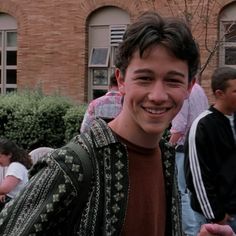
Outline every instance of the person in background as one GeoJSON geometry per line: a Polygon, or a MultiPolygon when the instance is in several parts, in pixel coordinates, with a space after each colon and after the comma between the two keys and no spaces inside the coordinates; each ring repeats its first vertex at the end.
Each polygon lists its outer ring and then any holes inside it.
{"type": "Polygon", "coordinates": [[[220,67],[215,70],[212,75],[211,86],[215,99],[214,104],[207,110],[199,115],[194,121],[191,127],[186,143],[185,156],[185,170],[187,186],[191,193],[191,205],[199,222],[212,222],[222,224],[229,224],[236,233],[236,156],[236,131],[235,127],[236,122],[235,118],[236,106],[236,69],[229,67],[220,67]]]}
{"type": "Polygon", "coordinates": [[[185,100],[183,106],[179,112],[171,122],[172,125],[170,131],[171,134],[169,142],[176,147],[176,161],[178,182],[178,186],[181,194],[182,212],[182,219],[183,231],[186,236],[196,236],[199,231],[200,226],[190,205],[190,201],[186,185],[184,170],[184,144],[186,137],[188,131],[192,123],[197,116],[204,111],[209,108],[208,99],[202,87],[201,87],[196,81],[191,90],[190,96],[185,100]]]}
{"type": "Polygon", "coordinates": [[[80,132],[81,133],[82,133],[88,130],[91,126],[94,119],[99,117],[103,119],[107,122],[108,122],[115,118],[120,112],[122,108],[122,97],[119,91],[118,90],[118,86],[116,78],[114,74],[114,72],[110,77],[110,81],[108,91],[106,94],[90,102],[86,111],[81,125],[80,132]]]}
{"type": "MultiPolygon", "coordinates": [[[[199,52],[190,30],[184,22],[175,18],[163,18],[155,12],[146,12],[127,28],[122,41],[118,49],[115,74],[118,82],[119,90],[124,97],[122,109],[118,116],[108,123],[99,118],[95,119],[89,131],[73,138],[70,144],[82,148],[88,155],[87,159],[91,160],[92,178],[88,185],[85,178],[90,165],[83,165],[86,155],[80,154],[67,146],[57,149],[37,163],[31,170],[32,176],[28,185],[12,204],[7,206],[0,214],[0,231],[3,235],[12,236],[38,235],[97,236],[101,235],[144,236],[182,236],[181,217],[177,184],[175,174],[175,166],[174,149],[166,140],[162,139],[163,133],[180,109],[191,88],[199,62],[199,52]],[[90,190],[85,194],[85,189],[90,190]]],[[[233,236],[225,228],[222,236],[233,236]]],[[[204,236],[202,231],[199,236],[204,236]]]]}
{"type": "Polygon", "coordinates": [[[3,180],[0,185],[0,211],[4,207],[5,203],[16,197],[17,194],[24,188],[28,181],[28,169],[32,166],[32,162],[28,154],[24,150],[17,146],[13,141],[1,137],[0,142],[0,166],[4,167],[8,167],[6,171],[5,176],[3,180]]]}

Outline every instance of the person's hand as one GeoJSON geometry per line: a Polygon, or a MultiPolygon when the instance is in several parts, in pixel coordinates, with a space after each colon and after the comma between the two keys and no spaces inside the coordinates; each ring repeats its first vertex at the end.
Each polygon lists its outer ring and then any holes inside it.
{"type": "Polygon", "coordinates": [[[5,201],[5,194],[1,195],[0,196],[0,202],[4,203],[5,201]]]}
{"type": "Polygon", "coordinates": [[[200,232],[199,231],[198,236],[236,236],[233,231],[231,227],[228,225],[211,224],[206,224],[202,225],[200,232]]]}
{"type": "Polygon", "coordinates": [[[222,225],[228,224],[226,223],[233,220],[233,219],[234,218],[229,215],[227,214],[226,213],[224,219],[218,222],[215,223],[222,225]]]}

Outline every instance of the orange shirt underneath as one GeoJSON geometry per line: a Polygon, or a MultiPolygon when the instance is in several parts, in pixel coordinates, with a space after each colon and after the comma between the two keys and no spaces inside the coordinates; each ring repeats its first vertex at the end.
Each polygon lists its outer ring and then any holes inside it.
{"type": "Polygon", "coordinates": [[[127,145],[129,160],[129,171],[130,187],[127,214],[122,232],[122,236],[129,236],[133,235],[138,236],[165,236],[166,205],[164,181],[161,156],[159,147],[154,149],[148,149],[140,147],[130,143],[122,138],[121,141],[127,145]]]}

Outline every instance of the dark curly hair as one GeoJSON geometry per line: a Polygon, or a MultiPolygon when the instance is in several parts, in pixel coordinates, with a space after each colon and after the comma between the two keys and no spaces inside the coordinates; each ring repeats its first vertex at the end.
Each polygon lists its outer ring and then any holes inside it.
{"type": "Polygon", "coordinates": [[[123,41],[121,42],[117,51],[116,58],[116,67],[120,69],[122,74],[125,75],[126,70],[132,57],[134,53],[138,50],[141,58],[146,50],[156,45],[163,45],[168,49],[178,58],[187,62],[189,70],[189,82],[196,74],[199,66],[200,60],[199,49],[196,43],[193,38],[192,34],[189,28],[186,23],[181,20],[177,18],[162,18],[158,13],[149,11],[140,16],[137,21],[130,25],[127,29],[123,37],[123,41]]]}
{"type": "Polygon", "coordinates": [[[9,155],[11,155],[10,162],[18,162],[22,164],[28,169],[30,169],[32,165],[32,161],[30,157],[26,151],[18,146],[15,142],[12,141],[5,138],[0,138],[0,154],[9,155]]]}

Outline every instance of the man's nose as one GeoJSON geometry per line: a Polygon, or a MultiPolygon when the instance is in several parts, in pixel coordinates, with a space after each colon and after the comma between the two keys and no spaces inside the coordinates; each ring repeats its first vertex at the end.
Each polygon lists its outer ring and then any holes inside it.
{"type": "Polygon", "coordinates": [[[162,102],[167,100],[168,98],[168,96],[165,85],[161,82],[156,82],[151,88],[149,94],[149,100],[151,100],[155,102],[162,102]]]}

